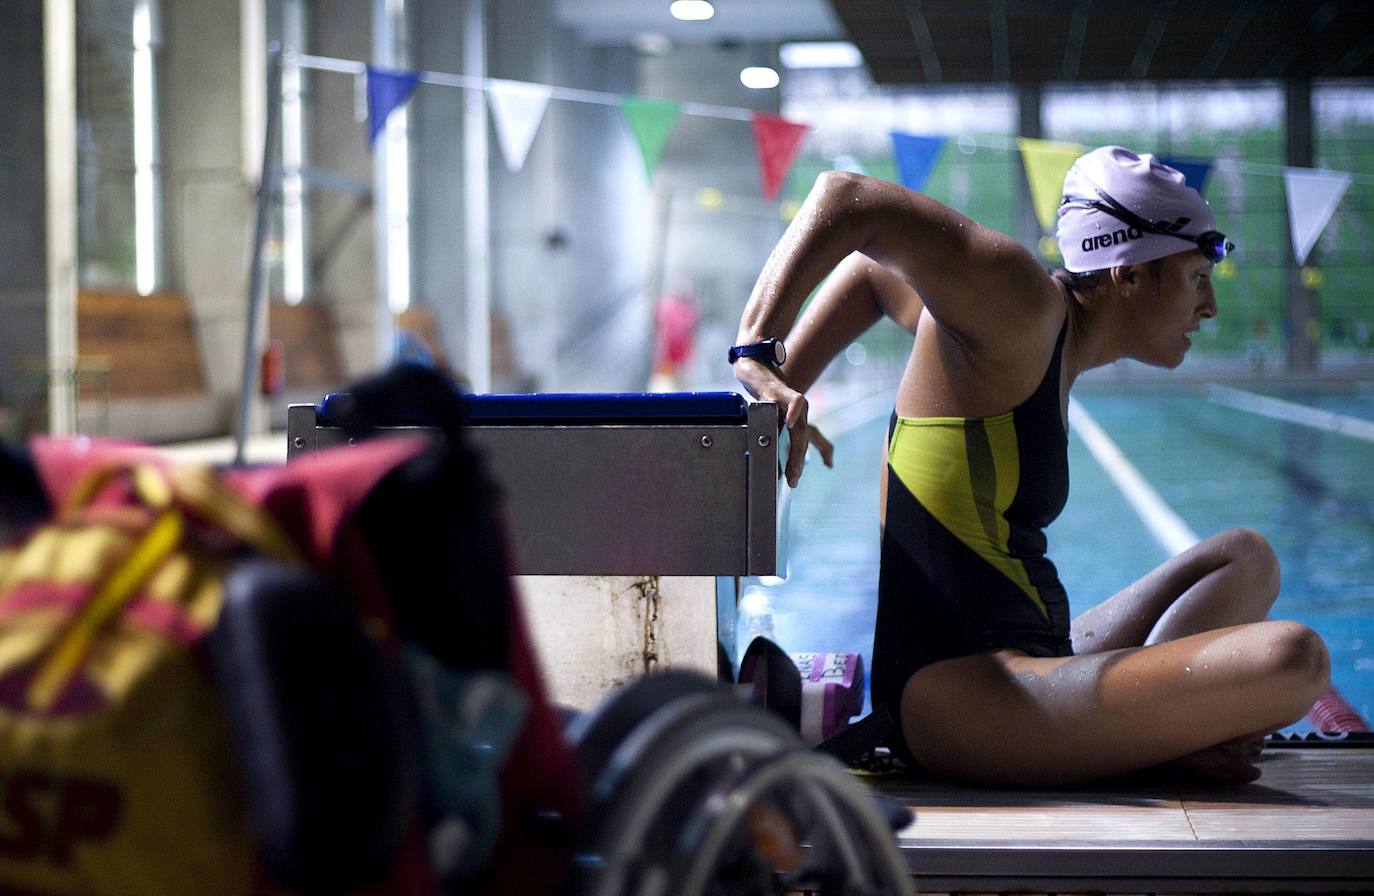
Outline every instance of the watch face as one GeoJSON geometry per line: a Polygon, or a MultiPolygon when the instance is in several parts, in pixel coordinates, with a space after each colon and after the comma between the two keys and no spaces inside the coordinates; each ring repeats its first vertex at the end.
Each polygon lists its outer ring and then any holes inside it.
{"type": "Polygon", "coordinates": [[[786,361],[786,350],[784,344],[781,340],[770,340],[772,343],[774,362],[777,366],[781,366],[786,361]]]}

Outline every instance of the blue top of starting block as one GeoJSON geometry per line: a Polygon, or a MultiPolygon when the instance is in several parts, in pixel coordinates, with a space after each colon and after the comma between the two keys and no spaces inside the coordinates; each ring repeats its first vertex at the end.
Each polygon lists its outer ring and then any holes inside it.
{"type": "MultiPolygon", "coordinates": [[[[559,393],[466,395],[468,422],[475,425],[510,425],[679,424],[739,424],[747,421],[747,400],[736,392],[685,392],[681,393],[559,393]]],[[[326,396],[317,409],[317,421],[325,426],[333,423],[331,407],[346,399],[346,393],[333,393],[326,396]]]]}

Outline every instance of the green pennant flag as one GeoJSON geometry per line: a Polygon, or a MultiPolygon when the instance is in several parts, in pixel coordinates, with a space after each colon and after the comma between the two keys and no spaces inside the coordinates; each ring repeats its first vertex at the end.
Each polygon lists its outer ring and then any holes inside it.
{"type": "Polygon", "coordinates": [[[626,97],[621,100],[620,107],[642,153],[647,175],[651,179],[680,112],[679,103],[626,97]]]}
{"type": "Polygon", "coordinates": [[[1055,233],[1057,221],[1057,211],[1062,198],[1062,188],[1064,177],[1077,158],[1086,150],[1079,144],[1028,138],[1018,138],[1018,145],[1021,152],[1034,207],[1039,222],[1046,233],[1055,233]]]}

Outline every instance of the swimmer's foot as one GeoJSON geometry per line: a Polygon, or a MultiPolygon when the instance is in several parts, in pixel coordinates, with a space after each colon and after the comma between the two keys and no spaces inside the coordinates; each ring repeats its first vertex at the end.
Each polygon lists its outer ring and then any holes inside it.
{"type": "Polygon", "coordinates": [[[1199,779],[1222,784],[1243,784],[1257,780],[1261,775],[1261,770],[1255,763],[1264,746],[1264,739],[1244,738],[1205,748],[1159,766],[1162,770],[1195,779],[1199,779]]]}

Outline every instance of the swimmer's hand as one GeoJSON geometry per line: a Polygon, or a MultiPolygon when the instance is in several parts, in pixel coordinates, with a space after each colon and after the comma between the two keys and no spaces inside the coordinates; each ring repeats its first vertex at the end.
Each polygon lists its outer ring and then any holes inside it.
{"type": "Polygon", "coordinates": [[[833,468],[833,457],[834,447],[832,442],[822,434],[820,430],[813,425],[808,424],[808,431],[810,442],[817,449],[822,461],[827,468],[833,468]]]}
{"type": "MultiPolygon", "coordinates": [[[[780,429],[787,428],[790,444],[783,472],[789,486],[795,488],[800,478],[811,430],[807,422],[809,404],[805,395],[791,388],[782,378],[777,370],[752,358],[740,358],[734,365],[735,375],[750,394],[760,401],[774,401],[778,406],[780,429]]],[[[828,448],[822,449],[824,458],[828,448]]]]}

